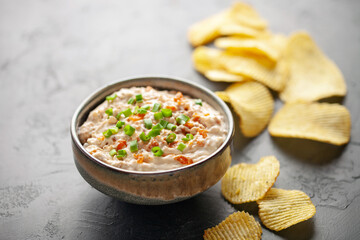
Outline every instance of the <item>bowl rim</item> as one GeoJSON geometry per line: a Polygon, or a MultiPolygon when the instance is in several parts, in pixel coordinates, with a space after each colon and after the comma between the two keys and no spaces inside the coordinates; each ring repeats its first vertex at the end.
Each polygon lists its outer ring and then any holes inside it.
{"type": "MultiPolygon", "coordinates": [[[[164,75],[142,75],[140,76],[132,76],[118,79],[98,88],[85,98],[76,109],[72,117],[70,127],[70,132],[73,144],[90,160],[95,163],[101,166],[117,172],[132,175],[162,175],[172,173],[174,173],[198,166],[203,164],[212,158],[219,154],[230,144],[234,134],[234,122],[232,114],[229,108],[226,103],[217,96],[212,91],[201,85],[190,81],[183,78],[175,77],[164,75]],[[212,153],[204,159],[195,163],[181,167],[176,168],[172,169],[155,171],[138,171],[118,168],[102,161],[94,157],[87,151],[85,149],[81,143],[78,136],[76,124],[80,114],[83,110],[97,95],[101,94],[104,89],[110,88],[117,85],[122,82],[130,82],[135,80],[148,79],[152,79],[154,78],[168,80],[177,82],[183,84],[189,85],[196,88],[201,91],[208,95],[216,101],[220,106],[222,108],[229,123],[229,130],[225,139],[223,143],[212,153]]],[[[166,90],[175,90],[173,89],[163,89],[166,90]]],[[[184,93],[186,95],[188,94],[184,93]]]]}

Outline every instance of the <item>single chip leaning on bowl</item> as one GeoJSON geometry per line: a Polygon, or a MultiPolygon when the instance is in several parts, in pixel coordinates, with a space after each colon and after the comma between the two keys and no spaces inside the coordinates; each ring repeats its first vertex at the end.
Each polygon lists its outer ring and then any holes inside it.
{"type": "Polygon", "coordinates": [[[238,54],[228,50],[223,52],[220,57],[219,61],[223,68],[229,72],[233,74],[238,74],[250,79],[253,79],[263,84],[276,91],[281,91],[285,86],[287,80],[288,74],[288,65],[281,57],[276,64],[265,57],[253,54],[247,53],[238,54]]]}
{"type": "Polygon", "coordinates": [[[277,159],[273,156],[268,156],[260,159],[258,163],[254,164],[250,164],[242,163],[235,165],[228,169],[221,182],[221,190],[224,197],[230,202],[234,204],[238,204],[255,201],[260,199],[264,197],[267,192],[272,187],[276,180],[276,179],[280,172],[280,165],[277,159]]]}
{"type": "Polygon", "coordinates": [[[351,119],[349,111],[343,106],[338,104],[320,103],[288,103],[283,106],[276,114],[271,121],[268,128],[271,135],[277,137],[301,138],[324,142],[336,145],[343,145],[350,141],[351,119]]]}
{"type": "Polygon", "coordinates": [[[244,136],[248,137],[252,137],[256,136],[263,131],[269,122],[273,112],[274,105],[274,101],[269,90],[261,84],[253,81],[246,81],[248,82],[237,83],[230,85],[225,91],[230,102],[235,111],[240,117],[240,128],[244,136]]]}
{"type": "Polygon", "coordinates": [[[195,69],[206,76],[210,80],[214,81],[233,82],[239,82],[245,80],[244,76],[229,73],[225,71],[220,63],[219,59],[222,53],[222,50],[202,46],[196,48],[193,52],[192,56],[193,62],[195,69]]]}
{"type": "Polygon", "coordinates": [[[231,103],[230,102],[230,98],[228,94],[226,93],[228,92],[222,91],[216,91],[215,94],[221,99],[225,102],[231,103]]]}
{"type": "Polygon", "coordinates": [[[262,230],[260,224],[255,220],[253,216],[243,211],[239,212],[236,212],[228,216],[226,219],[216,226],[205,230],[203,237],[206,240],[217,240],[215,239],[230,240],[236,239],[247,240],[247,239],[256,240],[261,239],[262,230]]]}
{"type": "Polygon", "coordinates": [[[287,40],[285,36],[281,35],[272,35],[270,36],[261,38],[257,38],[251,39],[252,38],[234,37],[224,37],[216,39],[214,43],[216,47],[232,51],[233,52],[248,52],[264,56],[275,62],[281,57],[286,46],[286,42],[287,40]]]}
{"type": "Polygon", "coordinates": [[[287,228],[293,225],[311,218],[315,215],[316,209],[311,200],[304,192],[296,190],[287,190],[272,188],[268,192],[263,199],[257,201],[259,208],[259,216],[263,224],[268,228],[272,230],[279,231],[287,228]]]}
{"type": "Polygon", "coordinates": [[[284,57],[289,66],[289,79],[286,86],[280,94],[280,98],[285,102],[308,101],[315,101],[324,98],[335,96],[344,96],[346,93],[346,85],[342,74],[336,64],[326,57],[316,44],[306,32],[296,32],[290,38],[285,53],[284,57]]]}

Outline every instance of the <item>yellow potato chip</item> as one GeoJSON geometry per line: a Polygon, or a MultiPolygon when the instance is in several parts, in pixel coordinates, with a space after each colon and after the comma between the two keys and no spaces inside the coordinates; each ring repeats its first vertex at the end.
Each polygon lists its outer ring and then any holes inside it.
{"type": "Polygon", "coordinates": [[[283,106],[276,114],[269,124],[268,130],[272,136],[281,137],[301,138],[314,140],[328,143],[336,145],[341,145],[345,144],[350,140],[351,120],[350,113],[345,107],[338,104],[320,103],[288,103],[283,106]]]}
{"type": "Polygon", "coordinates": [[[282,55],[284,49],[286,45],[286,37],[281,35],[272,35],[271,37],[259,38],[252,39],[239,37],[225,37],[216,39],[214,43],[216,47],[229,50],[233,52],[250,52],[256,54],[263,55],[267,57],[273,61],[277,61],[282,55]]]}
{"type": "Polygon", "coordinates": [[[254,164],[250,164],[242,163],[235,165],[228,169],[222,180],[221,185],[221,190],[224,197],[230,202],[234,204],[239,204],[258,200],[264,197],[267,191],[273,186],[280,171],[280,165],[277,159],[273,156],[268,156],[260,159],[258,163],[254,164]]]}
{"type": "Polygon", "coordinates": [[[221,65],[228,71],[234,74],[238,74],[248,78],[256,80],[262,83],[272,89],[276,91],[282,90],[285,86],[287,80],[288,72],[288,68],[286,62],[280,59],[276,64],[264,57],[260,57],[257,55],[247,54],[243,54],[239,55],[230,51],[226,51],[221,54],[220,61],[221,65]]]}
{"type": "Polygon", "coordinates": [[[236,23],[250,27],[257,29],[265,29],[267,26],[267,21],[261,18],[259,14],[249,5],[241,2],[237,2],[232,5],[232,6],[229,12],[230,18],[236,23]]]}
{"type": "Polygon", "coordinates": [[[260,224],[255,220],[253,216],[243,211],[239,212],[236,212],[228,216],[226,219],[216,226],[205,230],[203,237],[206,240],[233,240],[237,239],[242,240],[256,240],[261,239],[262,230],[260,224]]]}
{"type": "Polygon", "coordinates": [[[216,91],[215,94],[221,99],[226,102],[230,102],[230,99],[228,94],[224,91],[216,91]]]}
{"type": "Polygon", "coordinates": [[[209,43],[220,35],[219,29],[222,24],[226,21],[228,21],[228,16],[229,12],[230,11],[226,10],[203,20],[194,24],[189,28],[188,33],[188,39],[190,43],[194,46],[198,46],[209,43]]]}
{"type": "Polygon", "coordinates": [[[274,101],[269,90],[261,84],[253,81],[245,81],[247,82],[236,83],[229,86],[226,90],[229,100],[235,112],[239,115],[240,119],[240,128],[244,136],[248,137],[252,137],[256,136],[263,131],[263,130],[267,125],[272,115],[274,106],[274,101]]]}
{"type": "Polygon", "coordinates": [[[293,225],[311,218],[315,215],[316,211],[315,207],[308,196],[304,192],[296,190],[287,190],[272,188],[268,192],[263,199],[257,201],[259,208],[259,216],[263,224],[268,228],[272,230],[279,231],[287,228],[293,225]]]}
{"type": "Polygon", "coordinates": [[[333,96],[344,96],[346,93],[346,87],[344,79],[341,72],[336,65],[336,64],[326,57],[316,44],[306,32],[299,32],[292,35],[289,40],[285,53],[285,59],[288,63],[290,72],[288,81],[284,90],[280,93],[280,97],[284,102],[307,101],[313,101],[333,96]]]}
{"type": "Polygon", "coordinates": [[[229,22],[224,22],[224,23],[220,25],[218,31],[219,35],[218,38],[221,35],[225,35],[225,36],[229,35],[233,35],[238,36],[252,38],[267,36],[269,34],[267,31],[255,29],[242,25],[241,25],[231,22],[227,21],[229,22]]]}
{"type": "Polygon", "coordinates": [[[192,57],[195,69],[201,73],[204,74],[209,71],[212,70],[222,69],[222,66],[218,60],[222,53],[222,51],[218,49],[206,47],[205,46],[201,46],[196,48],[193,52],[192,57]]]}
{"type": "Polygon", "coordinates": [[[229,73],[224,70],[219,69],[215,69],[213,70],[209,70],[204,73],[204,74],[208,79],[212,81],[227,82],[240,82],[246,80],[243,76],[229,73]]]}

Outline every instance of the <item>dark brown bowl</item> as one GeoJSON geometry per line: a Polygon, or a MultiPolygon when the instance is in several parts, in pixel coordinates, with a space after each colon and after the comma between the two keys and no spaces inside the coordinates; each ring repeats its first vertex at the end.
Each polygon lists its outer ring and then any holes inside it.
{"type": "Polygon", "coordinates": [[[234,132],[234,126],[232,114],[227,105],[211,91],[199,85],[186,80],[169,77],[150,77],[142,77],[130,78],[117,81],[98,90],[92,94],[82,102],[75,112],[72,119],[70,128],[72,141],[72,146],[76,167],[84,179],[92,186],[98,190],[106,194],[124,201],[132,203],[150,205],[157,205],[175,202],[187,199],[206,190],[220,180],[230,165],[231,161],[230,146],[234,132]],[[159,89],[180,91],[194,98],[200,98],[212,106],[224,116],[228,132],[225,141],[218,149],[205,159],[190,165],[170,170],[160,171],[144,172],[121,169],[110,165],[95,158],[85,150],[80,142],[77,131],[87,118],[90,111],[103,102],[106,96],[122,88],[134,87],[135,86],[149,86],[159,89]]]}

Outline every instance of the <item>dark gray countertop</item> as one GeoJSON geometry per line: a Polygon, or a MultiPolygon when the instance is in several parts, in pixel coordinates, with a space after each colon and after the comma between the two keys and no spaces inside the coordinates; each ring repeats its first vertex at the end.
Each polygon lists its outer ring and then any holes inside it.
{"type": "MultiPolygon", "coordinates": [[[[182,77],[206,86],[213,90],[223,90],[227,84],[209,82],[193,70],[191,59],[191,49],[186,39],[186,30],[190,24],[229,6],[231,1],[210,0],[194,1],[166,0],[144,1],[25,1],[0,1],[0,161],[0,239],[201,239],[204,229],[215,225],[235,211],[243,209],[253,214],[258,220],[256,204],[230,205],[221,196],[219,183],[204,193],[184,202],[162,206],[140,206],[124,203],[102,194],[88,185],[78,173],[73,162],[69,132],[69,123],[74,110],[83,99],[97,88],[118,78],[146,74],[162,74],[182,77]]],[[[340,1],[290,1],[282,0],[262,1],[251,1],[264,18],[268,20],[273,31],[287,34],[298,29],[308,30],[327,55],[336,62],[344,74],[349,91],[343,102],[352,114],[352,135],[350,143],[342,147],[304,140],[272,138],[267,131],[252,140],[244,138],[237,127],[233,148],[233,163],[246,162],[257,162],[261,156],[275,154],[281,163],[281,172],[275,186],[281,188],[302,190],[310,196],[317,209],[316,217],[277,233],[268,230],[263,226],[263,239],[358,239],[360,235],[360,83],[360,1],[354,0],[340,1]]],[[[277,99],[276,109],[283,104],[277,99]]]]}

